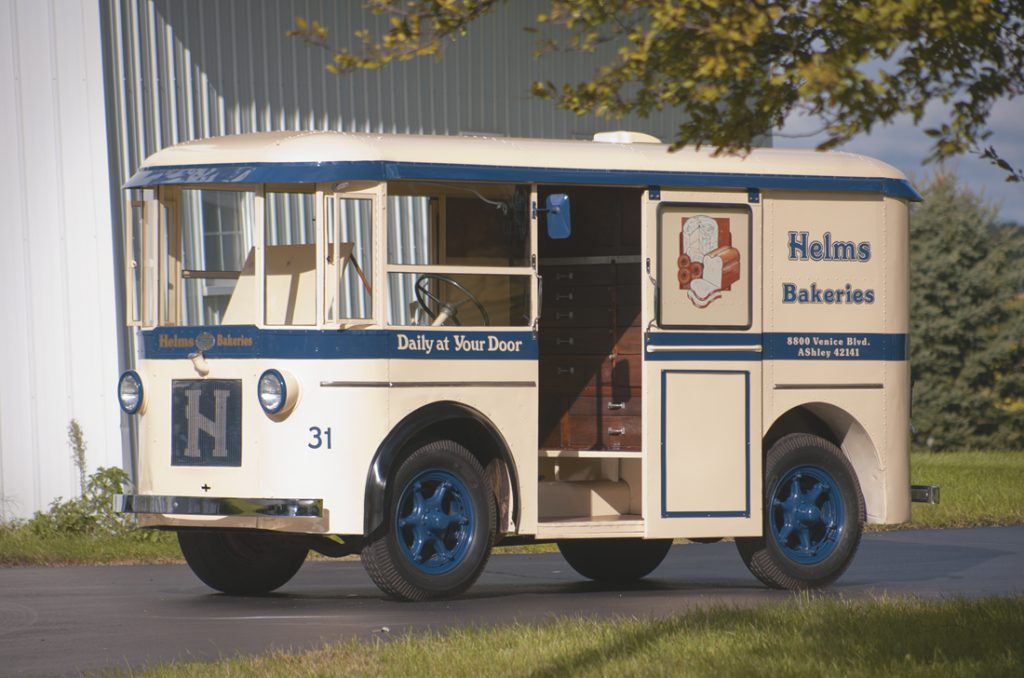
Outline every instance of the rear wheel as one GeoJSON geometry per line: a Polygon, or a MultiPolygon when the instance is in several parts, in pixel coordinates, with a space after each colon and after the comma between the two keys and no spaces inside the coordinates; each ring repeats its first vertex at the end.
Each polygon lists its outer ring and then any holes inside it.
{"type": "Polygon", "coordinates": [[[385,533],[372,541],[362,550],[362,562],[371,579],[384,592],[399,599],[415,601],[451,597],[462,593],[476,581],[488,561],[496,530],[496,514],[494,498],[479,462],[463,447],[451,440],[430,443],[413,452],[399,467],[392,481],[385,533]]]}
{"type": "Polygon", "coordinates": [[[212,588],[231,595],[262,594],[276,589],[288,582],[302,566],[308,551],[289,542],[279,535],[260,533],[205,531],[189,531],[178,531],[178,539],[181,550],[189,566],[199,579],[212,588]]]}
{"type": "Polygon", "coordinates": [[[562,555],[572,568],[582,576],[604,583],[627,583],[641,578],[651,573],[663,560],[672,544],[672,540],[612,539],[581,539],[558,541],[558,547],[562,555]]]}
{"type": "Polygon", "coordinates": [[[743,561],[756,577],[771,587],[796,590],[826,586],[838,578],[848,567],[859,545],[865,518],[864,501],[852,466],[840,449],[822,438],[806,434],[792,434],[782,438],[773,445],[766,458],[764,524],[763,536],[756,538],[737,538],[736,543],[743,561]]]}

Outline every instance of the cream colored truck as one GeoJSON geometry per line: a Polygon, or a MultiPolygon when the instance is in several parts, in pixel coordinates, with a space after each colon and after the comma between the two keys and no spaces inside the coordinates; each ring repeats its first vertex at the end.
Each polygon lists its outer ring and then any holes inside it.
{"type": "Polygon", "coordinates": [[[760,149],[740,159],[686,149],[673,153],[644,135],[621,133],[581,141],[281,132],[217,138],[167,148],[150,157],[130,180],[125,238],[127,317],[136,328],[134,368],[122,374],[118,394],[138,436],[133,491],[118,500],[145,527],[176,530],[187,562],[203,582],[226,593],[267,592],[288,582],[311,549],[332,556],[359,553],[374,583],[391,596],[416,600],[458,595],[476,581],[495,542],[555,541],[573,569],[594,580],[625,581],[645,576],[661,562],[673,540],[735,538],[741,558],[769,586],[801,588],[827,585],[846,570],[866,523],[907,522],[911,499],[908,463],[908,202],[920,199],[904,176],[888,165],[857,155],[760,149]]]}

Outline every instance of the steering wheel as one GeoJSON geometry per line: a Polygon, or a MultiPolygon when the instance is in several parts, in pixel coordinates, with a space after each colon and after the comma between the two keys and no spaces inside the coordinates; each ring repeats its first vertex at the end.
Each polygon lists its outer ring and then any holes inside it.
{"type": "Polygon", "coordinates": [[[456,325],[461,325],[457,318],[458,309],[471,301],[482,317],[485,325],[490,325],[489,315],[481,302],[467,289],[460,283],[448,276],[439,274],[427,273],[419,276],[415,283],[414,288],[417,303],[420,307],[432,320],[432,325],[444,325],[450,320],[456,325]],[[431,292],[427,283],[432,279],[446,284],[455,288],[465,296],[463,300],[455,304],[444,301],[437,295],[431,292]],[[435,313],[430,307],[428,301],[434,302],[440,310],[435,313]]]}

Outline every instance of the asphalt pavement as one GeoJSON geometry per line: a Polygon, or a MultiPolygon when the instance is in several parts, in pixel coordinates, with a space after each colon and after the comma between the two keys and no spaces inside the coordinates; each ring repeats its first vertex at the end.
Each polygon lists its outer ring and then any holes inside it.
{"type": "MultiPolygon", "coordinates": [[[[54,676],[183,660],[207,660],[281,648],[310,648],[355,637],[366,639],[458,625],[493,625],[540,622],[553,617],[663,616],[705,605],[749,606],[787,600],[794,594],[765,588],[746,571],[732,543],[674,545],[664,563],[648,578],[627,588],[603,588],[578,576],[558,554],[494,555],[477,585],[458,600],[427,603],[400,603],[383,597],[356,561],[309,561],[291,582],[274,594],[256,597],[229,597],[207,590],[184,565],[0,569],[0,676],[54,676]]],[[[922,598],[1002,596],[1024,594],[1024,526],[1015,527],[868,533],[849,571],[823,595],[856,598],[911,595],[922,598]]]]}

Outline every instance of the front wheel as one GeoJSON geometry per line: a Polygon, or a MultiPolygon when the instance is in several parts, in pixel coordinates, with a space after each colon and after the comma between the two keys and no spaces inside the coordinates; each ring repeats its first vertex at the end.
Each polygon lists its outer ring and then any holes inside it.
{"type": "Polygon", "coordinates": [[[673,540],[611,539],[581,539],[559,541],[557,545],[563,557],[575,571],[585,577],[602,583],[619,584],[631,582],[650,574],[665,559],[673,540]]]}
{"type": "Polygon", "coordinates": [[[848,567],[859,545],[865,518],[864,501],[852,466],[840,449],[824,439],[809,434],[791,434],[782,438],[773,445],[766,458],[764,522],[763,537],[737,539],[736,543],[744,563],[757,578],[771,587],[795,590],[823,587],[835,581],[848,567]]]}
{"type": "Polygon", "coordinates": [[[399,467],[392,481],[385,531],[362,550],[362,561],[367,572],[379,589],[396,598],[414,601],[452,597],[468,589],[480,575],[489,557],[496,530],[496,512],[494,498],[479,462],[462,446],[452,441],[444,440],[430,443],[413,452],[399,467]]]}
{"type": "Polygon", "coordinates": [[[279,535],[254,532],[192,531],[178,531],[178,539],[181,550],[189,566],[199,579],[212,588],[230,595],[247,595],[268,593],[287,583],[301,567],[308,553],[307,549],[295,546],[279,535]]]}

